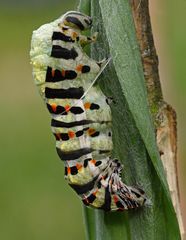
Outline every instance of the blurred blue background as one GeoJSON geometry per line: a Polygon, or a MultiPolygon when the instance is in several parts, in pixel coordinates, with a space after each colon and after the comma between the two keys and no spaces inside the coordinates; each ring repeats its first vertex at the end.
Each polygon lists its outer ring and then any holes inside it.
{"type": "MultiPolygon", "coordinates": [[[[70,240],[79,239],[84,240],[84,233],[81,204],[73,191],[67,185],[63,178],[63,166],[55,151],[55,142],[50,130],[50,121],[48,113],[43,104],[33,82],[29,57],[30,43],[32,31],[41,25],[56,18],[68,10],[75,10],[78,2],[74,0],[44,0],[20,1],[7,0],[0,3],[0,29],[1,33],[0,42],[0,76],[1,86],[0,90],[1,120],[0,128],[1,136],[0,142],[1,150],[0,173],[0,239],[7,240],[39,240],[66,239],[70,240]]],[[[179,151],[179,172],[181,191],[182,207],[185,212],[184,199],[186,179],[184,175],[186,150],[185,151],[186,134],[185,130],[186,112],[184,108],[186,103],[186,83],[185,79],[186,73],[185,61],[186,57],[186,34],[185,30],[186,1],[176,2],[172,0],[166,0],[162,3],[160,0],[150,4],[155,41],[160,61],[160,69],[162,85],[165,98],[176,110],[178,115],[179,151]]]]}

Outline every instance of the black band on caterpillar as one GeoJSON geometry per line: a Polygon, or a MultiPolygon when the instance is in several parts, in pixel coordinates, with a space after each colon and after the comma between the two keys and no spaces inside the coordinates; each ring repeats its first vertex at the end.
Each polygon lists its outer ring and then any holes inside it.
{"type": "Polygon", "coordinates": [[[80,195],[87,193],[87,192],[92,190],[95,184],[95,182],[99,176],[94,177],[90,182],[89,182],[83,185],[69,184],[76,192],[79,196],[80,195]]]}
{"type": "Polygon", "coordinates": [[[67,123],[69,122],[65,122],[54,120],[56,119],[52,119],[51,124],[52,127],[65,128],[72,128],[78,126],[88,125],[89,124],[94,123],[94,121],[90,120],[83,120],[67,123]]]}
{"type": "Polygon", "coordinates": [[[74,40],[69,36],[67,36],[61,32],[54,32],[52,36],[52,40],[60,40],[66,42],[75,42],[75,40],[74,40]]]}
{"type": "Polygon", "coordinates": [[[56,149],[58,154],[61,159],[61,160],[65,161],[68,160],[66,161],[71,160],[76,160],[81,157],[90,153],[94,151],[93,149],[89,148],[84,148],[76,150],[70,151],[62,151],[61,149],[57,148],[56,149]]]}
{"type": "Polygon", "coordinates": [[[84,92],[83,88],[81,87],[77,88],[61,89],[54,89],[46,87],[45,90],[45,97],[49,99],[56,99],[54,98],[63,99],[79,99],[83,96],[84,92]]]}
{"type": "Polygon", "coordinates": [[[70,50],[57,45],[53,45],[52,50],[51,57],[58,58],[66,59],[67,60],[71,59],[75,60],[78,55],[78,54],[74,48],[70,49],[70,50]]]}
{"type": "Polygon", "coordinates": [[[66,80],[72,80],[76,78],[77,77],[77,73],[75,71],[71,70],[66,70],[62,69],[61,71],[58,69],[53,69],[50,67],[48,67],[47,70],[46,78],[46,82],[53,82],[53,83],[66,80]]]}

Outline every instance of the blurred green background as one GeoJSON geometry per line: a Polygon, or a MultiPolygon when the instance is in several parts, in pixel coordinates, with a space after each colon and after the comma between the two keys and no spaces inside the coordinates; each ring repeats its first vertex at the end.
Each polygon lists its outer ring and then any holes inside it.
{"type": "Polygon", "coordinates": [[[32,71],[29,58],[30,43],[32,31],[41,25],[51,21],[67,11],[76,8],[77,2],[72,0],[64,1],[14,1],[9,1],[0,6],[0,27],[1,31],[0,44],[0,64],[1,92],[0,96],[1,114],[1,138],[0,142],[1,148],[0,175],[0,239],[5,240],[40,240],[63,239],[73,240],[76,239],[84,239],[84,233],[81,203],[74,192],[69,188],[64,180],[64,171],[63,164],[59,159],[56,153],[54,137],[51,135],[49,115],[39,95],[32,78],[32,71]]]}
{"type": "Polygon", "coordinates": [[[159,64],[160,76],[164,99],[176,110],[177,116],[178,144],[178,158],[177,160],[179,185],[180,187],[181,207],[185,228],[186,230],[186,190],[185,186],[186,182],[186,146],[186,98],[186,27],[185,29],[186,21],[186,0],[177,1],[171,0],[157,1],[149,0],[150,4],[150,9],[152,24],[156,47],[159,59],[159,64]]]}
{"type": "MultiPolygon", "coordinates": [[[[72,0],[44,0],[20,1],[7,0],[0,3],[0,76],[1,86],[0,90],[1,120],[0,128],[1,135],[0,144],[1,148],[0,171],[0,239],[5,240],[39,240],[66,239],[70,240],[79,239],[84,240],[84,233],[81,204],[73,191],[67,185],[63,178],[63,165],[56,154],[54,139],[50,131],[50,120],[48,114],[33,82],[29,60],[30,42],[32,31],[41,25],[56,18],[68,10],[76,9],[78,1],[72,0]]],[[[185,109],[186,101],[186,83],[185,79],[186,73],[186,33],[185,29],[186,1],[166,0],[162,2],[151,3],[151,10],[154,35],[160,61],[160,69],[162,85],[165,98],[176,109],[178,116],[179,150],[179,169],[182,203],[182,207],[185,212],[184,199],[184,170],[186,166],[184,159],[186,155],[185,143],[186,135],[185,129],[186,113],[185,109]]]]}

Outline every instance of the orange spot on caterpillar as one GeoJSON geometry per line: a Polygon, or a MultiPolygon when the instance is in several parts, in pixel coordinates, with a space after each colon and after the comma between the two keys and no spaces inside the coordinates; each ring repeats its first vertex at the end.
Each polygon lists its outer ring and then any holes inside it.
{"type": "Polygon", "coordinates": [[[69,138],[74,138],[75,134],[73,131],[68,131],[68,134],[69,138]]]}
{"type": "Polygon", "coordinates": [[[83,65],[81,64],[80,64],[76,66],[76,70],[80,72],[82,71],[82,69],[83,65]]]}
{"type": "Polygon", "coordinates": [[[113,184],[113,180],[110,180],[109,183],[111,186],[113,184]]]}
{"type": "Polygon", "coordinates": [[[54,113],[55,111],[56,113],[57,105],[58,104],[53,103],[52,102],[51,107],[54,113]]]}
{"type": "Polygon", "coordinates": [[[82,167],[82,165],[78,163],[77,162],[76,166],[79,171],[82,167]]]}
{"type": "Polygon", "coordinates": [[[55,70],[53,68],[52,70],[52,76],[53,78],[55,74],[55,70]]]}
{"type": "Polygon", "coordinates": [[[65,76],[65,70],[62,70],[61,73],[64,78],[65,76]]]}
{"type": "Polygon", "coordinates": [[[107,176],[106,175],[102,175],[101,178],[103,180],[105,180],[107,176]]]}
{"type": "Polygon", "coordinates": [[[118,202],[119,199],[118,198],[115,194],[113,197],[115,203],[118,202]]]}
{"type": "Polygon", "coordinates": [[[92,159],[90,162],[95,165],[96,161],[95,159],[92,159]]]}
{"type": "Polygon", "coordinates": [[[95,129],[91,128],[90,128],[86,131],[88,131],[88,133],[90,136],[95,133],[95,129]]]}
{"type": "Polygon", "coordinates": [[[71,168],[69,166],[67,169],[67,173],[70,174],[71,174],[71,168]]]}
{"type": "Polygon", "coordinates": [[[92,193],[95,197],[98,191],[98,188],[96,191],[92,193]]]}
{"type": "Polygon", "coordinates": [[[56,136],[59,141],[61,138],[61,137],[60,133],[56,133],[56,136]]]}
{"type": "Polygon", "coordinates": [[[65,111],[68,112],[69,112],[70,108],[70,105],[66,105],[65,107],[65,111]]]}
{"type": "Polygon", "coordinates": [[[129,193],[126,193],[126,197],[130,199],[132,199],[132,198],[129,193]]]}
{"type": "Polygon", "coordinates": [[[86,109],[90,109],[91,103],[90,102],[86,102],[84,105],[85,110],[86,109]]]}
{"type": "Polygon", "coordinates": [[[73,31],[72,36],[73,39],[77,37],[78,35],[75,31],[74,33],[73,31]]]}

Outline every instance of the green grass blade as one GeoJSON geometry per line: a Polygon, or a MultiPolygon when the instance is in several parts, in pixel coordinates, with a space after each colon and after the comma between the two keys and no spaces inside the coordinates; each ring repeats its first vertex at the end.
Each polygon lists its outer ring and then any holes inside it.
{"type": "Polygon", "coordinates": [[[100,0],[99,5],[97,0],[91,1],[91,14],[94,22],[93,31],[98,31],[100,36],[96,44],[92,47],[91,52],[92,57],[98,60],[111,55],[113,60],[113,65],[104,72],[99,82],[106,96],[113,96],[117,104],[112,107],[113,123],[113,135],[114,149],[113,156],[121,160],[124,165],[124,173],[123,180],[129,185],[138,185],[145,190],[152,202],[152,206],[139,209],[134,211],[130,211],[123,213],[106,213],[95,210],[87,213],[87,221],[90,240],[119,240],[117,239],[128,240],[132,239],[141,240],[160,240],[179,240],[180,236],[179,229],[176,217],[171,201],[169,192],[162,165],[157,148],[154,131],[147,100],[147,94],[143,74],[143,70],[137,42],[136,39],[134,25],[128,0],[112,0],[108,2],[107,0],[100,0]]]}
{"type": "Polygon", "coordinates": [[[88,15],[90,15],[91,5],[91,1],[89,0],[80,0],[79,3],[78,7],[78,11],[79,11],[88,15]]]}
{"type": "Polygon", "coordinates": [[[128,103],[131,112],[135,121],[136,125],[140,132],[141,136],[150,155],[157,172],[166,191],[168,190],[167,184],[165,178],[161,160],[159,159],[159,155],[156,144],[153,124],[152,123],[148,105],[147,100],[147,95],[143,73],[143,69],[141,63],[138,46],[135,36],[135,31],[133,21],[131,15],[131,11],[128,4],[128,0],[124,1],[112,1],[111,5],[108,6],[107,1],[101,0],[100,5],[102,11],[103,21],[105,23],[106,35],[107,35],[111,53],[113,60],[114,65],[118,78],[120,82],[121,89],[128,103]],[[112,14],[115,12],[117,15],[112,14]]]}
{"type": "Polygon", "coordinates": [[[95,211],[92,209],[88,208],[84,206],[83,207],[83,214],[85,226],[86,226],[85,231],[86,239],[91,240],[97,239],[96,238],[96,226],[95,215],[95,211]]]}

